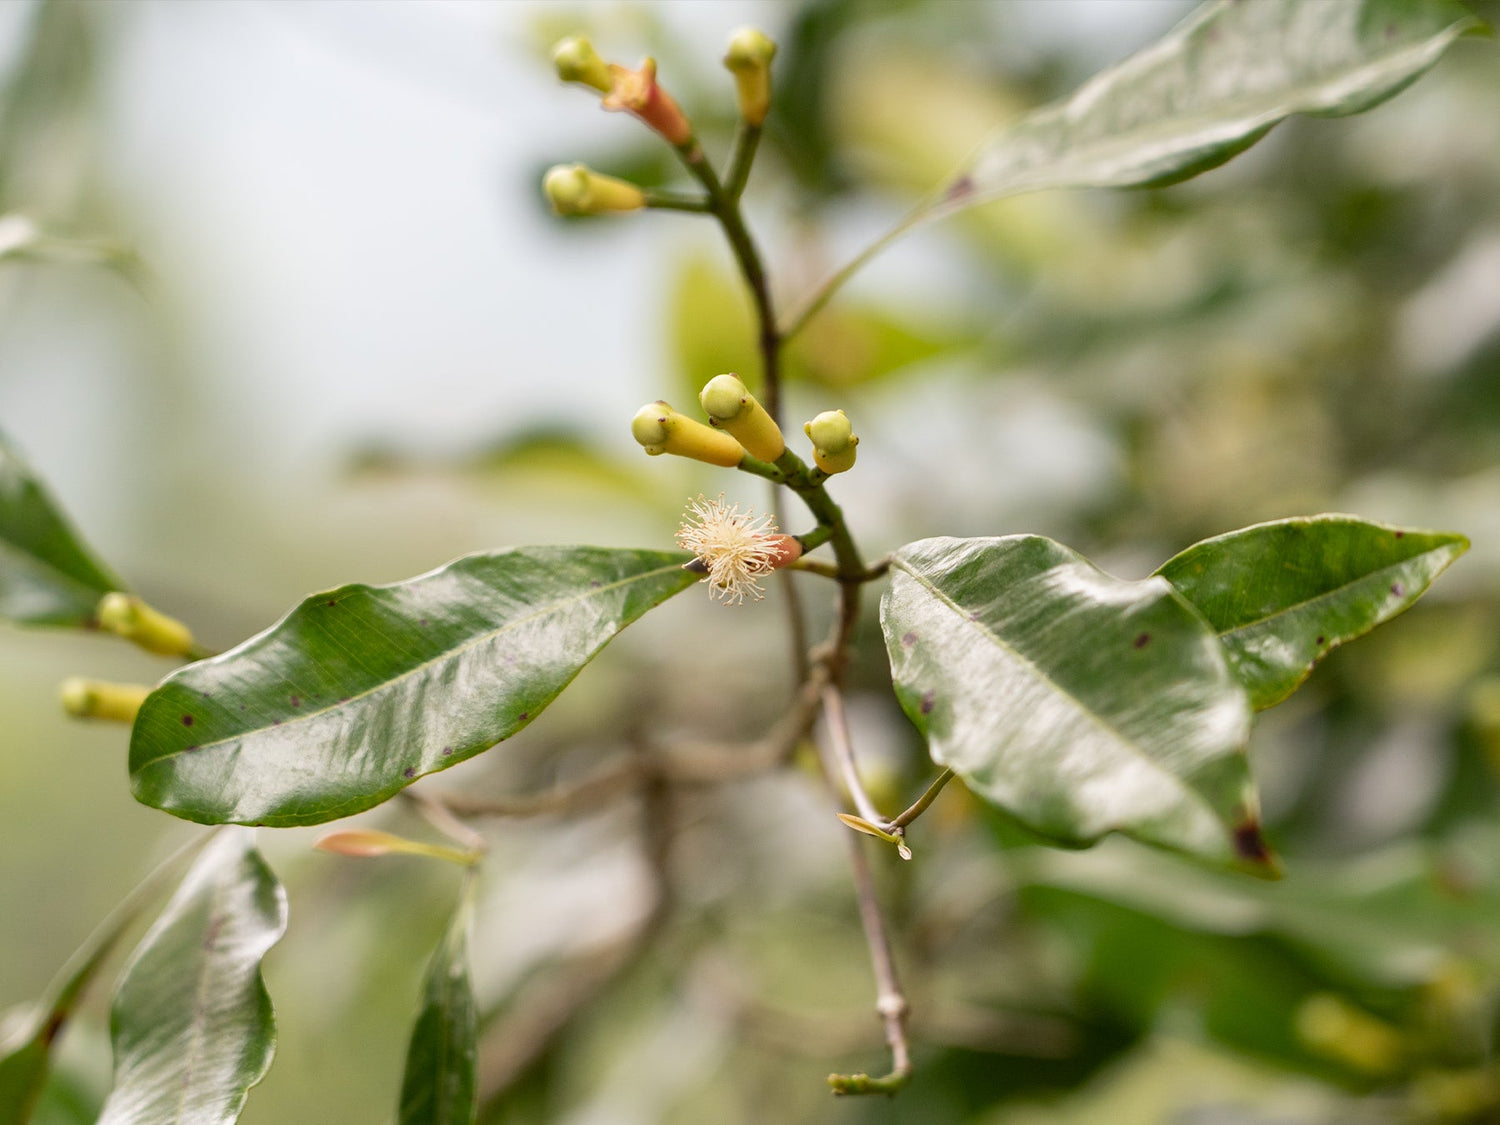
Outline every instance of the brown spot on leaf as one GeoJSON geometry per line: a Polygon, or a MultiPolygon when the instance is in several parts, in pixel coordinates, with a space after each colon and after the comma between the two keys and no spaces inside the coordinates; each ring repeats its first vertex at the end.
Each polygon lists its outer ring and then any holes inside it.
{"type": "Polygon", "coordinates": [[[301,706],[301,698],[295,694],[289,697],[289,703],[293,708],[297,708],[301,706]]]}
{"type": "Polygon", "coordinates": [[[451,756],[453,752],[453,748],[450,746],[445,746],[442,751],[443,756],[451,756]]]}
{"type": "Polygon", "coordinates": [[[428,626],[430,620],[424,616],[419,619],[419,626],[424,627],[428,626]]]}
{"type": "Polygon", "coordinates": [[[1320,646],[1324,644],[1326,639],[1323,635],[1319,635],[1316,639],[1315,643],[1320,646]]]}
{"type": "Polygon", "coordinates": [[[195,720],[193,715],[189,714],[185,714],[181,716],[181,724],[187,727],[194,725],[195,720]]]}
{"type": "Polygon", "coordinates": [[[915,643],[917,639],[917,635],[913,632],[907,631],[901,638],[901,644],[908,647],[915,643]]]}
{"type": "Polygon", "coordinates": [[[403,776],[408,779],[415,778],[415,771],[414,767],[408,767],[403,770],[403,776]]]}
{"type": "Polygon", "coordinates": [[[1396,530],[1394,533],[1394,537],[1397,539],[1403,539],[1405,534],[1403,530],[1396,530]]]}
{"type": "Polygon", "coordinates": [[[950,202],[958,202],[974,192],[974,182],[970,176],[964,175],[952,182],[945,193],[945,201],[950,202]]]}
{"type": "Polygon", "coordinates": [[[923,715],[930,714],[935,704],[935,689],[930,689],[923,694],[920,704],[920,710],[923,715]]]}
{"type": "Polygon", "coordinates": [[[1391,594],[1397,597],[1402,597],[1405,593],[1405,586],[1401,583],[1397,582],[1392,584],[1390,588],[1391,594]]]}
{"type": "Polygon", "coordinates": [[[1138,650],[1142,649],[1148,645],[1151,639],[1150,633],[1143,632],[1136,636],[1132,643],[1134,648],[1138,650]]]}
{"type": "Polygon", "coordinates": [[[200,749],[200,745],[194,744],[195,745],[190,745],[184,748],[184,752],[192,752],[196,751],[200,749]]]}
{"type": "Polygon", "coordinates": [[[599,579],[595,579],[590,581],[590,588],[597,589],[602,587],[602,583],[599,579]]]}
{"type": "Polygon", "coordinates": [[[527,721],[529,717],[528,712],[521,712],[518,718],[522,721],[527,721]]]}
{"type": "Polygon", "coordinates": [[[337,605],[337,600],[330,598],[325,602],[325,606],[332,607],[337,605]]]}

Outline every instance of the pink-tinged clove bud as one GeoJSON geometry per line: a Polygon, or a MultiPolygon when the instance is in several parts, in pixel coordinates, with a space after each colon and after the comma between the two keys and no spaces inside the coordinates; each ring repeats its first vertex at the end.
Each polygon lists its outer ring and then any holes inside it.
{"type": "Polygon", "coordinates": [[[694,136],[691,124],[675,101],[656,81],[656,61],[647,57],[638,70],[633,71],[617,64],[610,64],[611,87],[601,103],[606,110],[630,112],[676,147],[686,145],[694,136]]]}
{"type": "Polygon", "coordinates": [[[744,459],[746,451],[735,438],[677,412],[666,402],[658,401],[642,407],[632,419],[632,434],[650,456],[669,453],[724,467],[735,467],[744,459]]]}
{"type": "Polygon", "coordinates": [[[641,188],[629,182],[597,173],[582,164],[556,165],[544,175],[543,185],[544,191],[554,211],[560,215],[579,216],[632,211],[646,207],[646,198],[641,188]]]}
{"type": "Polygon", "coordinates": [[[464,866],[471,866],[479,861],[479,853],[441,845],[423,843],[378,830],[368,829],[346,829],[327,833],[314,842],[314,848],[331,853],[355,858],[376,858],[391,855],[413,855],[439,859],[464,866]]]}
{"type": "Polygon", "coordinates": [[[711,379],[700,393],[700,402],[712,425],[730,434],[753,456],[763,461],[774,463],[785,452],[785,439],[776,422],[734,374],[726,373],[711,379]]]}
{"type": "Polygon", "coordinates": [[[759,127],[769,111],[771,94],[770,79],[770,64],[777,50],[775,42],[759,30],[747,27],[739,30],[731,38],[723,62],[733,75],[736,83],[740,113],[747,124],[759,127]]]}

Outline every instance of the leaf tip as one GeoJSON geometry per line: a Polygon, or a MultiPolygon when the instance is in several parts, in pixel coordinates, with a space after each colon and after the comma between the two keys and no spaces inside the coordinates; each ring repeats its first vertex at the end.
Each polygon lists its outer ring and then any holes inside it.
{"type": "Polygon", "coordinates": [[[1264,837],[1259,820],[1247,819],[1233,829],[1233,841],[1235,854],[1251,873],[1270,879],[1280,879],[1284,873],[1282,865],[1264,837]]]}

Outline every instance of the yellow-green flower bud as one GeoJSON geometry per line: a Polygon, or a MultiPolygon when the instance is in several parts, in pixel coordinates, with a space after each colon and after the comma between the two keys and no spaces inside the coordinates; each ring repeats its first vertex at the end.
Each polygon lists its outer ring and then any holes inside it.
{"type": "Polygon", "coordinates": [[[557,75],[562,81],[579,83],[593,88],[601,93],[608,93],[613,85],[608,65],[598,54],[589,39],[576,36],[563,39],[553,48],[552,59],[557,75]]]}
{"type": "Polygon", "coordinates": [[[153,688],[146,685],[122,684],[72,677],[60,684],[59,697],[64,710],[73,717],[110,720],[128,723],[133,722],[140,707],[153,688]]]}
{"type": "Polygon", "coordinates": [[[814,461],[821,470],[830,475],[846,471],[854,466],[856,455],[856,448],[859,441],[842,409],[822,412],[804,425],[804,431],[814,446],[814,461]]]}
{"type": "Polygon", "coordinates": [[[745,451],[735,438],[678,413],[665,401],[657,401],[641,408],[632,419],[632,434],[650,456],[669,453],[725,467],[735,467],[744,459],[745,451]]]}
{"type": "Polygon", "coordinates": [[[767,462],[775,462],[785,452],[785,439],[776,422],[734,374],[726,373],[711,379],[700,393],[700,402],[712,425],[729,433],[754,457],[767,462]]]}
{"type": "Polygon", "coordinates": [[[110,592],[102,598],[96,611],[100,626],[148,651],[162,655],[191,656],[197,647],[190,631],[184,624],[156,610],[137,597],[120,592],[110,592]]]}
{"type": "Polygon", "coordinates": [[[776,51],[776,44],[761,31],[749,27],[738,30],[731,39],[722,63],[732,72],[735,79],[741,116],[749,125],[758,126],[763,123],[770,106],[770,63],[776,51]]]}
{"type": "Polygon", "coordinates": [[[545,174],[543,184],[544,191],[554,211],[560,215],[590,215],[638,210],[646,206],[646,198],[641,188],[626,181],[597,173],[582,164],[556,165],[545,174]]]}

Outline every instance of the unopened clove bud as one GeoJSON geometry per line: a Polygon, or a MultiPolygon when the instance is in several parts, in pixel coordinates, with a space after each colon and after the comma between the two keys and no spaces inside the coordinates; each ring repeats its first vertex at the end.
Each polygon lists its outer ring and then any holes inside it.
{"type": "Polygon", "coordinates": [[[700,393],[700,402],[712,425],[729,433],[753,456],[763,461],[774,463],[785,452],[785,440],[777,423],[746,388],[741,380],[731,372],[711,378],[700,393]]]}
{"type": "Polygon", "coordinates": [[[770,65],[777,49],[775,42],[759,30],[747,27],[739,30],[731,38],[723,62],[733,75],[736,83],[741,116],[750,126],[761,126],[768,112],[770,104],[770,65]]]}
{"type": "Polygon", "coordinates": [[[641,408],[632,420],[632,434],[651,456],[669,453],[725,467],[735,467],[745,458],[745,450],[735,438],[676,412],[667,402],[657,401],[641,408]]]}
{"type": "Polygon", "coordinates": [[[97,719],[132,723],[145,699],[153,689],[149,685],[121,684],[71,676],[59,686],[59,699],[64,709],[69,715],[79,718],[97,719]]]}
{"type": "Polygon", "coordinates": [[[110,592],[102,598],[96,611],[100,626],[148,651],[162,655],[191,656],[197,650],[194,638],[186,625],[156,610],[138,597],[120,592],[110,592]]]}
{"type": "Polygon", "coordinates": [[[602,93],[609,93],[612,87],[612,80],[608,64],[600,57],[590,41],[584,37],[574,36],[562,40],[553,48],[552,59],[558,77],[565,82],[574,82],[588,86],[602,93]]]}
{"type": "Polygon", "coordinates": [[[581,164],[555,165],[544,175],[543,185],[544,191],[554,211],[559,215],[578,216],[631,211],[646,207],[646,198],[641,188],[626,181],[598,173],[581,164]]]}
{"type": "Polygon", "coordinates": [[[853,434],[851,425],[842,410],[822,412],[804,425],[804,431],[814,446],[814,459],[819,469],[830,475],[846,471],[854,466],[859,438],[853,434]]]}

